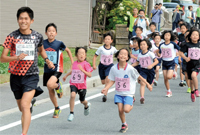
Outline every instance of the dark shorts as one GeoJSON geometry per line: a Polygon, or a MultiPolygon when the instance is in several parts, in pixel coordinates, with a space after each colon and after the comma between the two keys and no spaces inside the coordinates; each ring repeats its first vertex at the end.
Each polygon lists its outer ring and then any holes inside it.
{"type": "Polygon", "coordinates": [[[191,78],[192,72],[196,72],[197,74],[197,76],[200,71],[200,64],[197,62],[196,62],[191,61],[187,63],[187,69],[188,79],[192,80],[192,76],[191,78]]]}
{"type": "Polygon", "coordinates": [[[186,72],[187,70],[187,63],[182,63],[182,72],[186,72]]]}
{"type": "Polygon", "coordinates": [[[51,76],[55,76],[58,80],[57,79],[57,83],[59,83],[59,77],[63,74],[60,72],[52,72],[50,73],[44,73],[43,76],[43,86],[47,86],[47,83],[51,76]]]}
{"type": "Polygon", "coordinates": [[[157,58],[157,59],[159,63],[155,66],[154,65],[154,69],[155,71],[157,66],[161,66],[162,58],[157,58]]]}
{"type": "Polygon", "coordinates": [[[71,92],[75,92],[77,95],[77,91],[79,95],[79,100],[81,101],[85,101],[85,98],[87,90],[85,89],[79,89],[75,86],[74,85],[70,85],[71,92]]]}
{"type": "Polygon", "coordinates": [[[105,65],[104,65],[100,63],[98,67],[99,73],[101,80],[104,80],[109,74],[111,67],[115,64],[105,65]]]}
{"type": "Polygon", "coordinates": [[[146,79],[149,84],[152,84],[153,82],[153,78],[154,80],[155,73],[154,69],[148,70],[150,69],[146,69],[142,68],[141,67],[140,74],[144,79],[146,79]]]}
{"type": "Polygon", "coordinates": [[[20,76],[11,74],[10,77],[10,85],[11,89],[13,92],[16,100],[21,99],[23,95],[24,92],[27,92],[32,90],[36,90],[34,97],[36,97],[44,92],[43,91],[40,87],[37,86],[39,81],[39,77],[38,73],[37,75],[30,75],[20,76]]]}
{"type": "Polygon", "coordinates": [[[140,70],[141,68],[139,64],[138,66],[134,67],[138,72],[139,74],[140,72],[140,70]]]}
{"type": "Polygon", "coordinates": [[[175,61],[173,60],[171,61],[163,61],[162,66],[162,70],[174,70],[175,68],[175,61]]]}

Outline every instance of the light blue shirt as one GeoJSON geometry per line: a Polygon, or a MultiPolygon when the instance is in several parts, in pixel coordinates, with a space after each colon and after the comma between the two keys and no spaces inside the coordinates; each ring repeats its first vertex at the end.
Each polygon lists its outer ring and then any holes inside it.
{"type": "Polygon", "coordinates": [[[151,12],[153,17],[152,17],[152,22],[159,23],[160,22],[160,14],[164,13],[162,12],[163,11],[158,9],[158,10],[154,9],[151,12]],[[156,12],[157,12],[157,13],[156,12]],[[155,14],[156,13],[156,14],[155,14]],[[155,14],[155,15],[154,14],[155,14]],[[154,16],[153,15],[154,15],[154,16]]]}

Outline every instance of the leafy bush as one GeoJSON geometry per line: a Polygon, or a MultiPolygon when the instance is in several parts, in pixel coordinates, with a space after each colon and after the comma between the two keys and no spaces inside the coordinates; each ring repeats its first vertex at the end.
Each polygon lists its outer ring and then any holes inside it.
{"type": "Polygon", "coordinates": [[[42,55],[39,55],[38,60],[38,66],[43,67],[44,65],[44,59],[40,56],[42,55]]]}
{"type": "Polygon", "coordinates": [[[109,23],[106,27],[106,29],[115,29],[115,25],[118,24],[127,24],[127,20],[129,15],[132,14],[133,10],[133,8],[137,8],[139,11],[139,9],[143,9],[142,5],[136,0],[131,0],[133,1],[127,0],[122,0],[122,2],[115,8],[110,11],[107,15],[109,23]]]}
{"type": "MultiPolygon", "coordinates": [[[[0,74],[4,74],[8,73],[8,71],[9,63],[1,63],[0,61],[0,74]]],[[[4,47],[0,46],[0,56],[2,54],[3,48],[4,47]]]]}

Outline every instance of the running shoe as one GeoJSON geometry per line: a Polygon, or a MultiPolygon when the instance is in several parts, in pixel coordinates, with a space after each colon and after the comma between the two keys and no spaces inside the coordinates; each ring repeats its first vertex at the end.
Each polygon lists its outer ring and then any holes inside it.
{"type": "Polygon", "coordinates": [[[89,115],[90,110],[91,106],[91,103],[88,102],[87,106],[88,104],[88,108],[86,110],[84,107],[84,114],[85,116],[89,115]]]}
{"type": "Polygon", "coordinates": [[[128,125],[126,124],[122,124],[122,126],[120,130],[121,133],[125,133],[128,129],[128,125]]]}
{"type": "Polygon", "coordinates": [[[58,96],[60,99],[63,95],[62,84],[61,82],[57,83],[59,84],[59,88],[57,89],[56,90],[58,96]]]}
{"type": "Polygon", "coordinates": [[[194,92],[197,98],[198,96],[199,98],[199,91],[198,90],[194,90],[196,91],[194,92]]]}
{"type": "Polygon", "coordinates": [[[74,114],[72,114],[70,113],[68,117],[68,121],[72,122],[74,118],[74,114]]]}
{"type": "Polygon", "coordinates": [[[53,118],[59,118],[59,113],[60,115],[61,111],[59,108],[58,110],[54,110],[53,118]]]}
{"type": "Polygon", "coordinates": [[[182,80],[179,84],[180,87],[184,87],[184,82],[182,80]]]}
{"type": "Polygon", "coordinates": [[[172,92],[167,92],[166,98],[167,97],[171,97],[172,96],[172,92]]]}
{"type": "Polygon", "coordinates": [[[140,101],[141,104],[144,104],[145,99],[143,98],[141,98],[140,101]]]}
{"type": "Polygon", "coordinates": [[[177,72],[174,71],[173,74],[173,79],[177,79],[177,72]]]}
{"type": "Polygon", "coordinates": [[[188,88],[187,91],[187,93],[191,93],[191,88],[188,88]]]}
{"type": "Polygon", "coordinates": [[[154,86],[157,86],[158,85],[158,81],[154,80],[154,86]]]}
{"type": "Polygon", "coordinates": [[[195,101],[196,98],[194,93],[191,93],[191,98],[192,102],[196,102],[195,101]]]}
{"type": "Polygon", "coordinates": [[[183,84],[185,86],[187,86],[186,81],[184,79],[183,84]]]}
{"type": "Polygon", "coordinates": [[[33,112],[33,108],[35,101],[36,103],[36,98],[33,98],[31,102],[30,112],[32,113],[33,112]]]}
{"type": "Polygon", "coordinates": [[[105,94],[102,98],[102,101],[105,102],[107,101],[107,96],[105,94]]]}

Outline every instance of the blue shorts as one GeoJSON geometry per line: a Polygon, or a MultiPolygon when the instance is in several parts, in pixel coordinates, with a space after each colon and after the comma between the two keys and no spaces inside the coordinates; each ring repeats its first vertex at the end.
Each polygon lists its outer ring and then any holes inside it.
{"type": "Polygon", "coordinates": [[[127,96],[115,95],[114,99],[114,103],[116,104],[119,103],[123,103],[121,104],[126,105],[127,104],[132,106],[133,104],[133,97],[127,96]]]}
{"type": "Polygon", "coordinates": [[[175,61],[173,60],[171,61],[163,61],[162,66],[162,70],[174,70],[175,68],[175,61]]]}
{"type": "Polygon", "coordinates": [[[175,64],[178,65],[179,63],[178,58],[179,60],[179,57],[175,57],[174,60],[175,64]]]}
{"type": "Polygon", "coordinates": [[[162,58],[157,58],[157,59],[159,63],[155,66],[154,65],[154,69],[155,71],[157,66],[161,66],[162,58]]]}
{"type": "Polygon", "coordinates": [[[149,70],[150,69],[146,69],[142,68],[141,69],[140,75],[145,79],[146,79],[149,84],[152,84],[153,83],[154,75],[155,77],[155,72],[153,68],[149,70]]]}
{"type": "Polygon", "coordinates": [[[140,72],[140,70],[141,68],[139,64],[138,66],[134,67],[138,72],[139,74],[140,72]]]}
{"type": "Polygon", "coordinates": [[[98,67],[99,73],[101,80],[104,80],[109,74],[111,68],[114,64],[113,63],[109,65],[104,65],[100,63],[98,67]]]}

